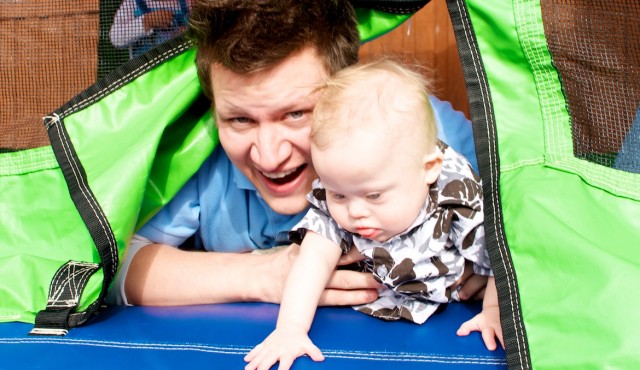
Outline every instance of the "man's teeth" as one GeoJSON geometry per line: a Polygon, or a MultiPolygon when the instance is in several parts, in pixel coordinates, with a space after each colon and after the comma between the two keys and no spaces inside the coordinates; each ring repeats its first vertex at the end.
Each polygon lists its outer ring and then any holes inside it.
{"type": "Polygon", "coordinates": [[[275,173],[263,173],[264,176],[270,179],[279,179],[289,175],[293,173],[298,169],[296,168],[292,169],[287,171],[275,173]]]}

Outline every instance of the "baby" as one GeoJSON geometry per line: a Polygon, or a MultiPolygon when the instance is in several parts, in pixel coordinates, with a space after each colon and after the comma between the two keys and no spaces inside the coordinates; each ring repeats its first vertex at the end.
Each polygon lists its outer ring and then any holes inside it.
{"type": "MultiPolygon", "coordinates": [[[[308,197],[313,207],[291,233],[292,242],[301,243],[300,253],[288,277],[275,330],[245,357],[246,369],[265,369],[280,361],[279,369],[288,369],[296,358],[306,354],[318,362],[325,358],[308,336],[319,298],[341,255],[355,248],[364,258],[360,264],[365,271],[371,272],[382,285],[378,300],[354,309],[385,320],[405,319],[421,324],[442,304],[458,299],[457,291],[448,288],[462,275],[466,261],[472,262],[475,274],[492,275],[484,240],[482,190],[480,180],[464,157],[436,139],[435,119],[428,98],[428,84],[420,74],[392,60],[379,60],[372,63],[350,67],[336,74],[321,87],[311,130],[311,151],[314,166],[319,177],[308,197]]],[[[487,349],[497,348],[495,337],[502,341],[497,295],[494,278],[490,275],[481,312],[458,329],[459,336],[480,330],[487,349]]]]}

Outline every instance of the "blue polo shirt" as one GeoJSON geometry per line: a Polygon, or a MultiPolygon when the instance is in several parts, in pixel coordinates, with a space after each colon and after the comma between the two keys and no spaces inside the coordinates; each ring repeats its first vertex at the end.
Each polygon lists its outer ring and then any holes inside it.
{"type": "Polygon", "coordinates": [[[218,146],[197,172],[185,185],[172,200],[138,231],[139,235],[158,243],[179,246],[190,236],[195,235],[195,245],[197,249],[224,252],[240,252],[270,248],[278,245],[289,244],[288,232],[303,217],[305,212],[295,215],[282,215],[273,211],[262,198],[254,186],[231,162],[222,148],[218,146]]]}
{"type": "MultiPolygon", "coordinates": [[[[288,233],[303,217],[306,211],[296,215],[280,215],[271,210],[248,179],[232,164],[221,146],[218,146],[197,172],[168,204],[164,207],[138,231],[138,235],[157,243],[179,246],[191,236],[195,236],[196,248],[209,251],[232,252],[243,252],[290,244],[288,233]]],[[[465,156],[477,172],[477,165],[471,123],[462,113],[454,110],[450,103],[442,101],[434,97],[430,97],[438,127],[438,137],[459,153],[465,156]]],[[[124,288],[124,283],[130,262],[135,254],[144,244],[139,243],[134,247],[133,242],[128,250],[124,261],[109,292],[107,301],[112,304],[127,304],[124,288]]]]}
{"type": "MultiPolygon", "coordinates": [[[[280,215],[271,210],[252,184],[230,161],[220,145],[198,171],[166,206],[138,231],[138,235],[157,243],[179,246],[190,236],[195,235],[196,248],[210,251],[241,252],[257,249],[267,249],[278,245],[291,244],[288,240],[288,231],[301,220],[306,212],[296,215],[280,215]]],[[[471,128],[471,124],[462,113],[452,109],[450,103],[441,101],[434,97],[430,97],[437,121],[439,137],[456,151],[464,155],[477,171],[477,164],[471,128]]]]}

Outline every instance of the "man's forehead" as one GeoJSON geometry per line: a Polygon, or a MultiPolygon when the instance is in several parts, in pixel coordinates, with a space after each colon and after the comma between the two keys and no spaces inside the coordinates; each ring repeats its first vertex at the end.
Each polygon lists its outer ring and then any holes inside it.
{"type": "Polygon", "coordinates": [[[282,83],[287,82],[303,81],[320,77],[322,80],[328,76],[328,72],[321,58],[318,57],[313,47],[307,47],[290,55],[271,67],[251,72],[244,73],[236,72],[219,63],[213,63],[211,66],[211,78],[215,80],[239,79],[245,82],[255,84],[276,79],[280,79],[282,83]]]}
{"type": "Polygon", "coordinates": [[[235,74],[231,75],[222,70],[212,78],[215,104],[219,109],[245,107],[259,107],[270,106],[275,109],[286,106],[311,102],[315,103],[317,99],[317,87],[323,80],[322,75],[314,78],[296,78],[285,74],[256,76],[235,74]]]}

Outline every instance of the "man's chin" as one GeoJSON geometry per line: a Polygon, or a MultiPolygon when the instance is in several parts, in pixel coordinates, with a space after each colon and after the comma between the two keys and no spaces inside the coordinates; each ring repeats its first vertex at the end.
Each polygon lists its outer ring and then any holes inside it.
{"type": "Polygon", "coordinates": [[[306,211],[310,205],[305,196],[299,196],[295,197],[291,196],[286,198],[280,197],[273,197],[265,199],[270,208],[275,212],[282,215],[294,215],[306,211]]]}

